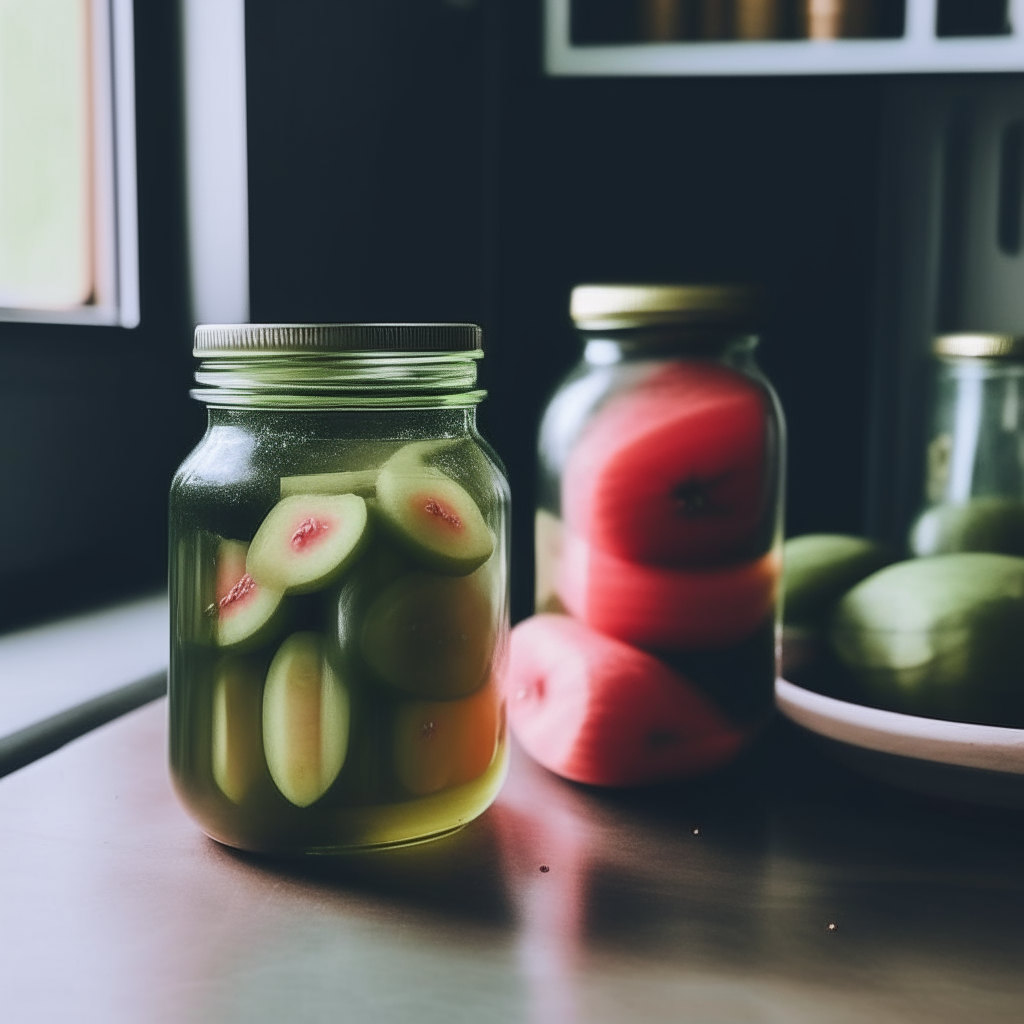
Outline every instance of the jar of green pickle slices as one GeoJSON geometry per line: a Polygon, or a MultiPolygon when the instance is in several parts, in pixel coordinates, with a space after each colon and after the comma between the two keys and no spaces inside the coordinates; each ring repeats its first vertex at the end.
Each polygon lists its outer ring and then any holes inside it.
{"type": "Polygon", "coordinates": [[[197,397],[209,406],[209,429],[172,481],[170,501],[170,755],[173,778],[181,800],[208,835],[233,847],[277,853],[325,853],[418,841],[456,829],[480,814],[494,799],[506,773],[505,714],[498,679],[507,648],[508,488],[500,462],[475,429],[476,362],[482,355],[480,328],[467,324],[202,325],[196,330],[197,397]]]}

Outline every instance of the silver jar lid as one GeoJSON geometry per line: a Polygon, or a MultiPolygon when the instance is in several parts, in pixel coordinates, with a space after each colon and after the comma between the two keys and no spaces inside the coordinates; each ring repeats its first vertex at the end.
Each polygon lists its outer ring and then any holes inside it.
{"type": "Polygon", "coordinates": [[[196,326],[193,354],[199,357],[210,357],[219,354],[238,356],[279,353],[432,352],[478,352],[482,350],[482,330],[478,325],[466,323],[359,323],[351,324],[203,324],[196,326]]]}

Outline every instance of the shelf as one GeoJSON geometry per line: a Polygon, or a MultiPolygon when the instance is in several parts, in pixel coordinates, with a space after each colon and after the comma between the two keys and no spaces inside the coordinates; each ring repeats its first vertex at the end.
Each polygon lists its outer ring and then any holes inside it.
{"type": "Polygon", "coordinates": [[[819,75],[1011,72],[1024,70],[1024,0],[1010,0],[1010,32],[1002,36],[936,38],[937,0],[906,0],[905,32],[901,38],[813,40],[628,42],[611,45],[573,45],[571,38],[571,0],[545,0],[545,65],[548,74],[558,76],[706,76],[819,75]]]}

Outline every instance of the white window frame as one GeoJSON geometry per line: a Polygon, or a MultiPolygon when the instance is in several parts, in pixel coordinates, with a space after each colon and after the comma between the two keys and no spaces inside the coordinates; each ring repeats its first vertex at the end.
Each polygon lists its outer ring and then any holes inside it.
{"type": "Polygon", "coordinates": [[[1010,0],[1011,34],[995,37],[937,38],[936,33],[937,0],[906,0],[905,34],[900,38],[872,39],[664,42],[574,46],[571,39],[571,0],[545,0],[545,63],[549,76],[707,76],[877,74],[990,72],[1024,71],[1024,0],[1010,0]]]}
{"type": "Polygon", "coordinates": [[[184,79],[185,153],[188,259],[192,318],[199,322],[242,323],[250,320],[245,22],[244,0],[181,0],[184,79]]]}
{"type": "Polygon", "coordinates": [[[135,115],[134,36],[132,0],[90,0],[93,115],[93,230],[94,292],[92,301],[75,307],[60,309],[0,306],[0,321],[31,322],[59,324],[136,327],[140,320],[135,115]]]}

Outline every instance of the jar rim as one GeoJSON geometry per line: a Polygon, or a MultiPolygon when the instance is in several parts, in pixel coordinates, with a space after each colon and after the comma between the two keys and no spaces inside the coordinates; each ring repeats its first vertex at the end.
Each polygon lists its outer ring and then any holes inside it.
{"type": "Polygon", "coordinates": [[[313,410],[318,409],[464,407],[477,405],[486,395],[476,388],[477,362],[484,354],[479,349],[459,352],[408,352],[262,351],[204,353],[194,378],[201,387],[192,391],[191,396],[211,406],[246,408],[313,410]]]}
{"type": "Polygon", "coordinates": [[[934,339],[932,349],[934,355],[941,358],[966,359],[999,359],[1018,360],[1024,358],[1024,335],[1003,334],[1001,333],[966,332],[939,335],[934,339]]]}

